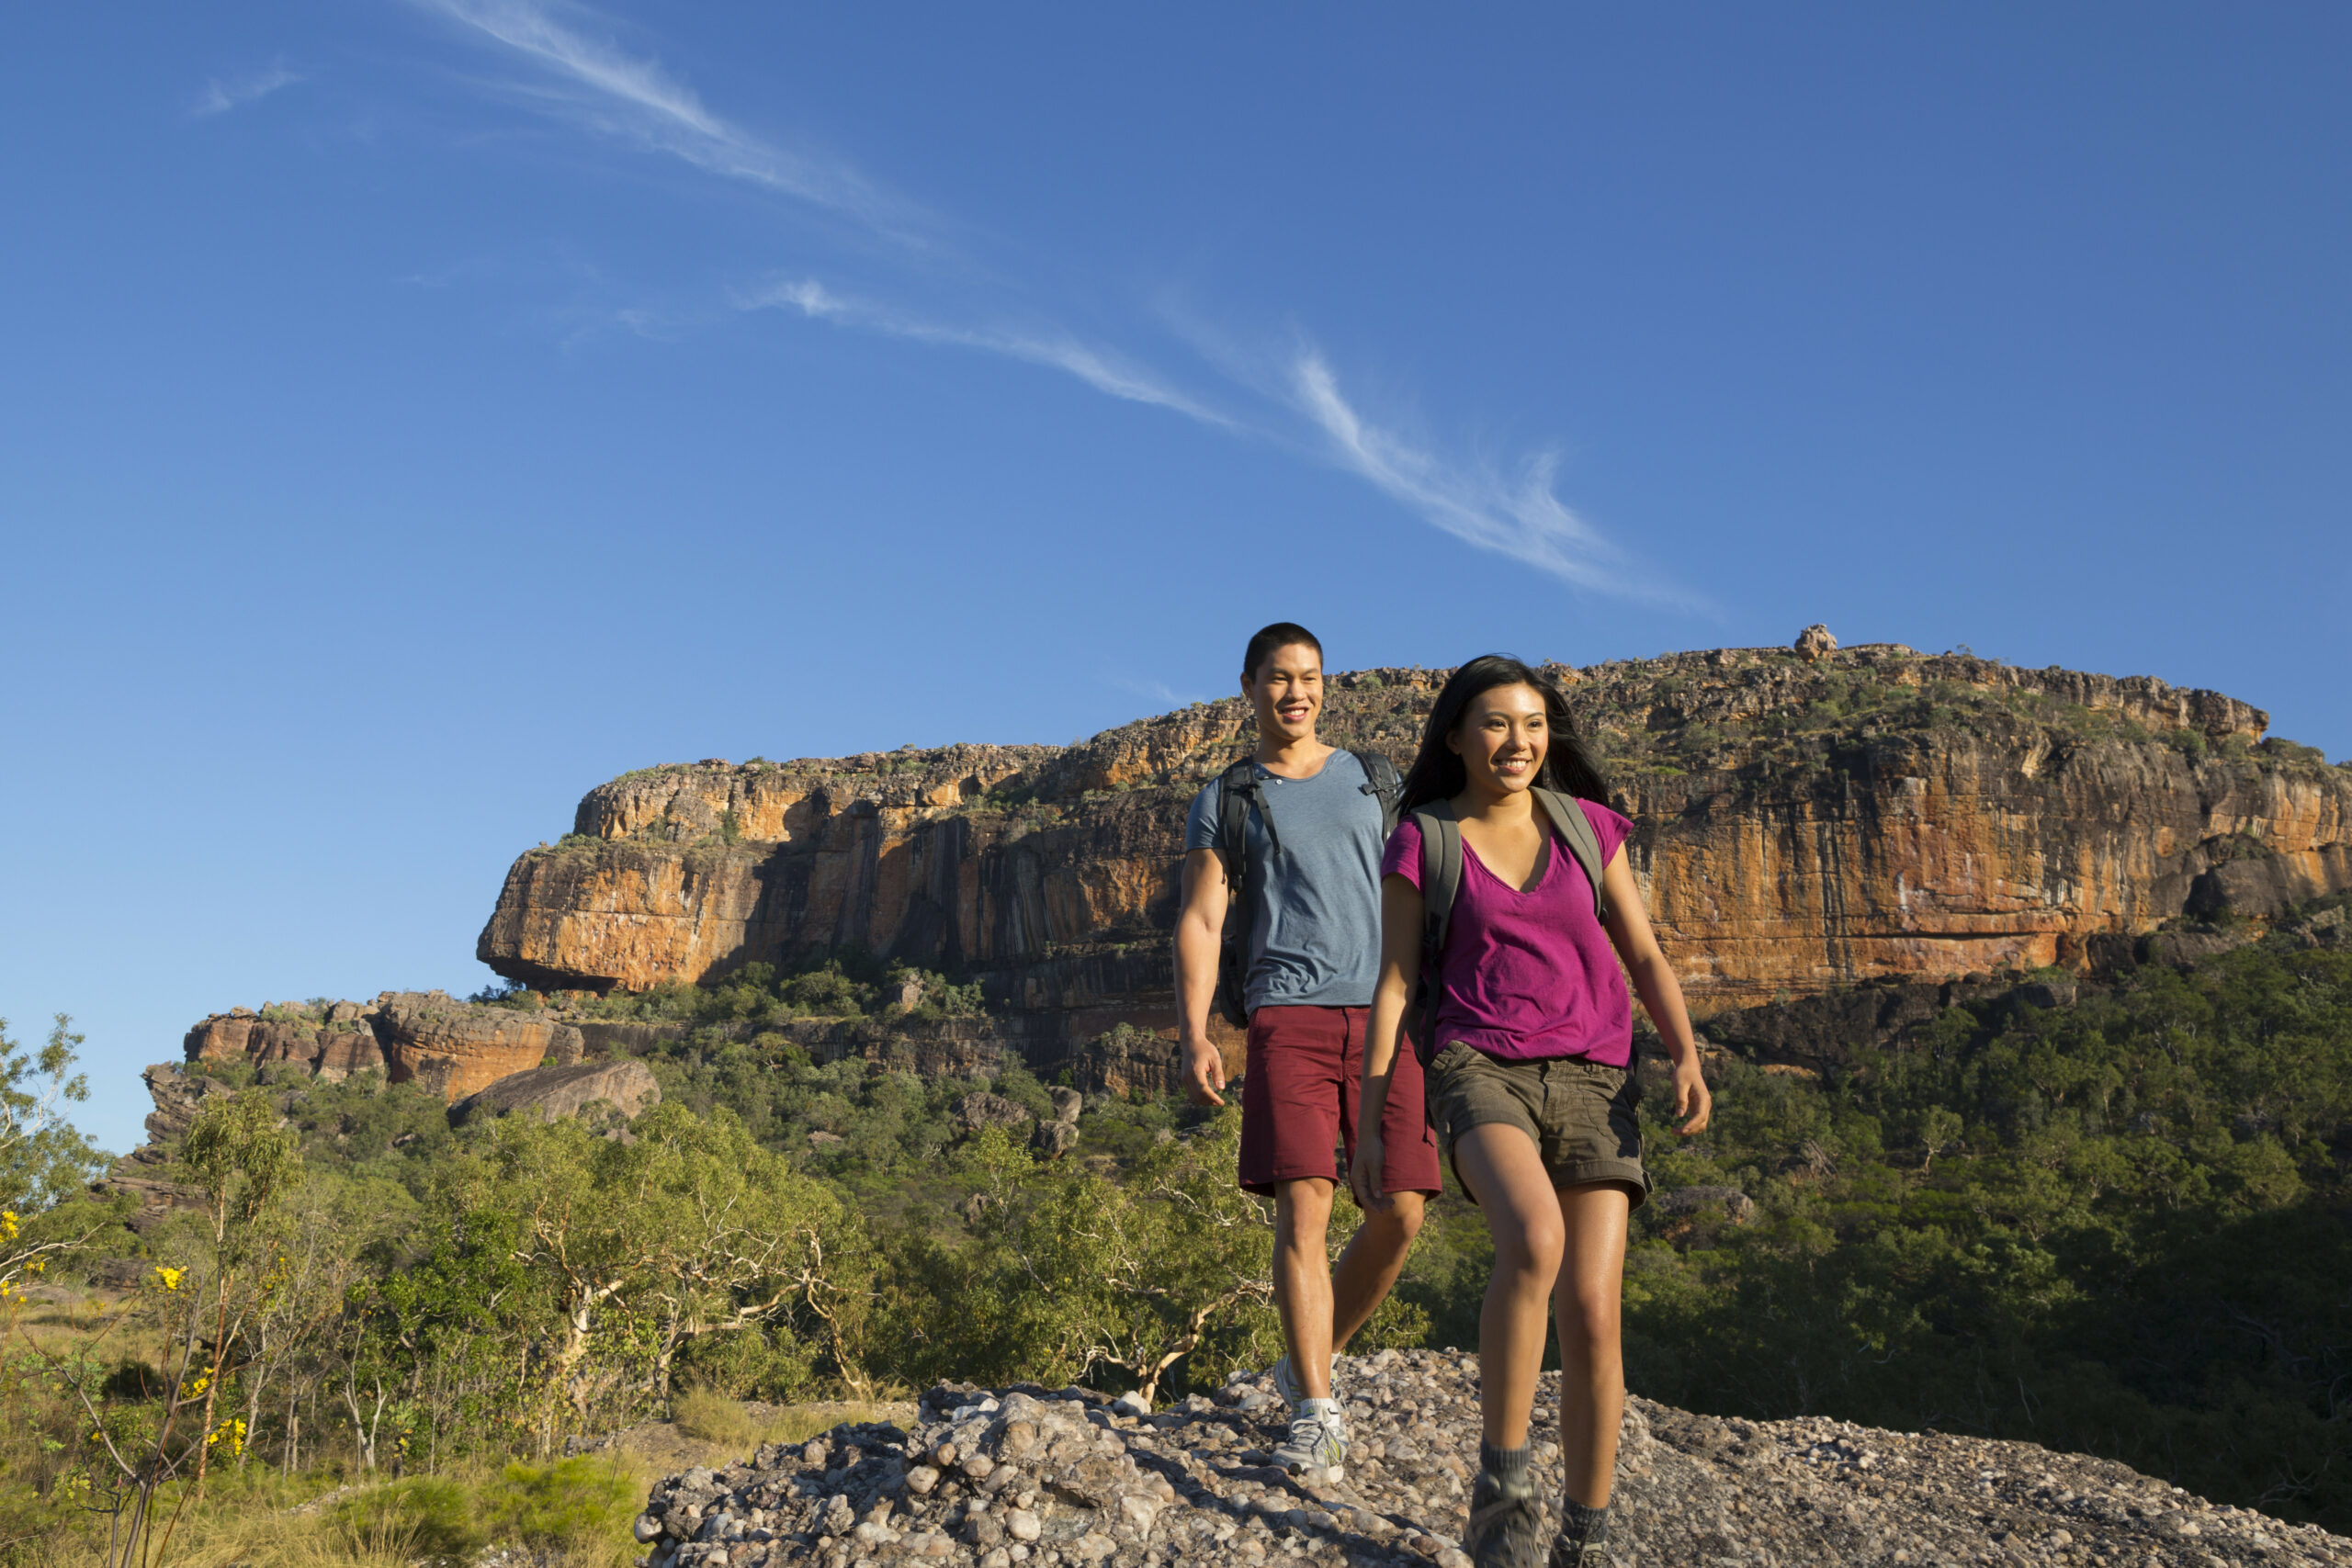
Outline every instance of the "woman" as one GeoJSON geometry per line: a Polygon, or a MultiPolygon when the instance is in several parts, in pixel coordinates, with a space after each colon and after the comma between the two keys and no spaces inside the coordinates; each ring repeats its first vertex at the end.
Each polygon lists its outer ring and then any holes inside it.
{"type": "Polygon", "coordinates": [[[1431,1120],[1459,1182],[1486,1216],[1497,1255],[1479,1324],[1483,1441],[1465,1545],[1476,1562],[1519,1568],[1544,1562],[1540,1505],[1529,1470],[1529,1424],[1551,1296],[1561,1345],[1560,1438],[1566,1471],[1562,1528],[1548,1554],[1552,1568],[1591,1568],[1605,1562],[1609,1498],[1623,1398],[1619,1314],[1629,1214],[1649,1190],[1641,1161],[1627,975],[1673,1056],[1675,1111],[1684,1136],[1704,1130],[1712,1110],[1679,987],[1654,936],[1622,848],[1633,824],[1600,803],[1606,791],[1555,687],[1517,659],[1488,655],[1457,669],[1440,694],[1403,792],[1405,813],[1383,859],[1383,961],[1366,1045],[1352,1187],[1367,1211],[1382,1203],[1380,1118],[1408,1002],[1424,978],[1429,1000],[1418,1035],[1431,1120]],[[1435,972],[1424,976],[1423,821],[1442,842],[1444,818],[1459,823],[1460,873],[1435,972]],[[1582,813],[1597,839],[1605,927],[1589,878],[1535,789],[1574,797],[1553,805],[1582,813]]]}

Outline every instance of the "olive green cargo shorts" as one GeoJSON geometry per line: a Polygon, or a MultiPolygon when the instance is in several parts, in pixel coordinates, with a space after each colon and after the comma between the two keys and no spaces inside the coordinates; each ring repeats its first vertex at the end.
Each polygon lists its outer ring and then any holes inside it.
{"type": "Polygon", "coordinates": [[[1428,1066],[1425,1076],[1430,1119],[1451,1168],[1457,1140],[1475,1126],[1497,1122],[1521,1128],[1534,1144],[1555,1187],[1614,1181],[1627,1186],[1634,1208],[1645,1202],[1652,1185],[1644,1167],[1638,1114],[1639,1085],[1633,1071],[1575,1058],[1532,1061],[1503,1060],[1457,1042],[1447,1044],[1428,1066]]]}

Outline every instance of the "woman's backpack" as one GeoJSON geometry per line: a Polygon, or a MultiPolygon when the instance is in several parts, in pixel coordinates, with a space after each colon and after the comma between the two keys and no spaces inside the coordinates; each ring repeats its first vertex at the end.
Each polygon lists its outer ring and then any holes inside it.
{"type": "MultiPolygon", "coordinates": [[[[1450,801],[1441,799],[1415,810],[1412,817],[1421,835],[1421,884],[1424,904],[1420,975],[1415,1001],[1416,1036],[1430,1052],[1438,999],[1436,977],[1464,873],[1464,855],[1460,828],[1450,801]]],[[[1531,791],[1554,829],[1585,872],[1593,895],[1595,919],[1606,929],[1609,910],[1603,883],[1604,863],[1598,836],[1574,796],[1540,786],[1531,791]]]]}
{"type": "MultiPolygon", "coordinates": [[[[1216,847],[1224,864],[1228,888],[1227,912],[1221,943],[1216,1004],[1218,1012],[1237,1028],[1248,1026],[1246,994],[1253,910],[1248,885],[1250,871],[1247,830],[1250,809],[1254,804],[1264,827],[1268,857],[1279,856],[1281,848],[1272,813],[1267,807],[1253,757],[1244,756],[1221,774],[1217,841],[1216,847]]],[[[1366,750],[1349,750],[1366,774],[1363,793],[1377,796],[1382,809],[1384,838],[1395,829],[1398,818],[1403,782],[1394,763],[1383,754],[1366,750]]]]}

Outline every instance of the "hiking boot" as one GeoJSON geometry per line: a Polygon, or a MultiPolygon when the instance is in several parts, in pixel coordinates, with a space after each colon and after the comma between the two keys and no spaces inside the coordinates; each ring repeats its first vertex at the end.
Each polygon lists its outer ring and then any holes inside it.
{"type": "Polygon", "coordinates": [[[1573,1497],[1562,1496],[1562,1524],[1552,1546],[1546,1568],[1611,1568],[1606,1544],[1610,1535],[1611,1511],[1606,1504],[1597,1508],[1579,1504],[1573,1497]]]}
{"type": "MultiPolygon", "coordinates": [[[[1294,1416],[1306,1396],[1292,1367],[1289,1356],[1285,1354],[1271,1369],[1270,1374],[1278,1393],[1294,1416]]],[[[1331,1375],[1335,1380],[1337,1352],[1333,1352],[1331,1359],[1331,1375]]],[[[1327,1379],[1327,1389],[1332,1385],[1327,1379]]]]}
{"type": "Polygon", "coordinates": [[[1274,1463],[1294,1473],[1309,1469],[1340,1470],[1349,1451],[1343,1419],[1334,1400],[1305,1400],[1290,1424],[1285,1440],[1271,1451],[1274,1463]]]}
{"type": "Polygon", "coordinates": [[[1463,1539],[1463,1547],[1477,1568],[1546,1568],[1542,1510],[1532,1481],[1509,1485],[1482,1468],[1474,1484],[1468,1524],[1463,1539]]]}

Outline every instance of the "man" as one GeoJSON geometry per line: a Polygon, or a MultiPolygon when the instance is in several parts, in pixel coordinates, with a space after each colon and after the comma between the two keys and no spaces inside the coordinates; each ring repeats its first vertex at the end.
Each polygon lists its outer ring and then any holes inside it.
{"type": "Polygon", "coordinates": [[[1379,863],[1400,786],[1386,759],[1337,750],[1316,739],[1324,690],[1320,643],[1302,626],[1277,622],[1249,640],[1239,685],[1257,716],[1257,749],[1195,796],[1187,823],[1181,912],[1174,941],[1180,1026],[1190,1093],[1197,1102],[1222,1105],[1227,1075],[1207,1025],[1220,993],[1219,964],[1228,906],[1238,883],[1247,942],[1227,957],[1227,1011],[1246,1014],[1248,1035],[1239,1178],[1242,1188],[1277,1201],[1273,1288],[1287,1352],[1272,1371],[1294,1418],[1275,1459],[1293,1471],[1340,1466],[1348,1450],[1344,1424],[1329,1382],[1335,1357],[1390,1291],[1421,1221],[1425,1196],[1441,1189],[1437,1151],[1423,1111],[1419,1065],[1402,1053],[1383,1122],[1386,1198],[1366,1216],[1332,1270],[1324,1243],[1334,1193],[1352,1156],[1363,1054],[1380,956],[1379,863]]]}

